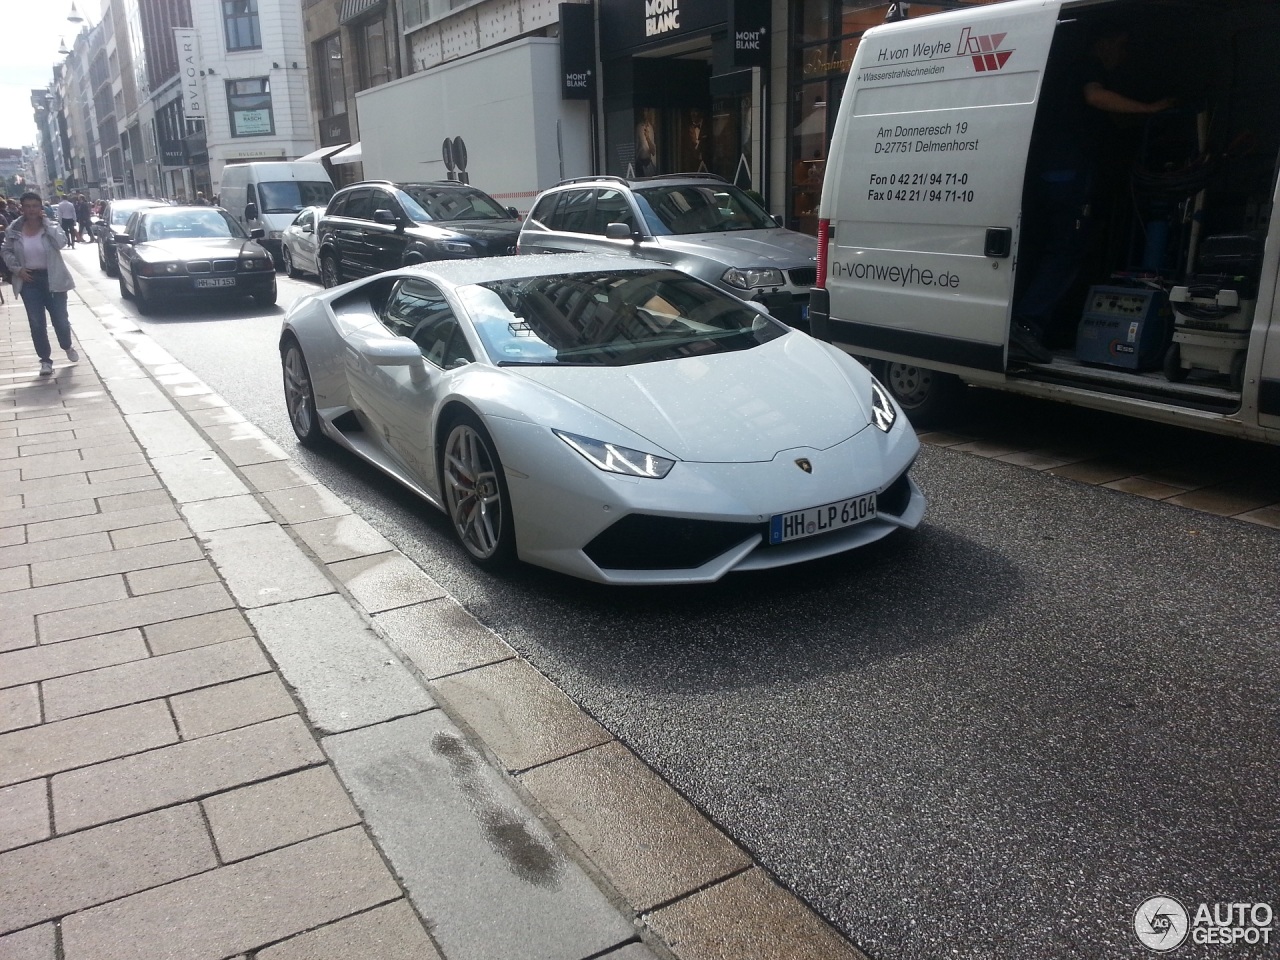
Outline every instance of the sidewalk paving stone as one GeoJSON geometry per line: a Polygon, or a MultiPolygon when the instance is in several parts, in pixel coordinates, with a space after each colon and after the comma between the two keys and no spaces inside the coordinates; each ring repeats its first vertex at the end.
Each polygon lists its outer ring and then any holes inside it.
{"type": "Polygon", "coordinates": [[[271,517],[251,494],[246,494],[181,505],[180,511],[195,533],[204,534],[219,530],[271,522],[271,517]]]}
{"type": "Polygon", "coordinates": [[[21,686],[10,687],[0,690],[0,733],[33,726],[41,722],[41,708],[38,688],[35,683],[21,686]]]}
{"type": "Polygon", "coordinates": [[[242,607],[253,608],[336,592],[334,586],[316,567],[284,530],[273,523],[248,527],[232,528],[211,532],[204,537],[204,544],[209,556],[217,566],[231,593],[242,607]]]}
{"type": "Polygon", "coordinates": [[[25,566],[0,568],[0,593],[4,593],[29,589],[32,585],[30,579],[30,569],[25,566]]]}
{"type": "Polygon", "coordinates": [[[352,514],[292,524],[291,528],[324,564],[387,552],[394,549],[393,545],[380,534],[364,519],[352,514]]]}
{"type": "Polygon", "coordinates": [[[217,858],[198,806],[190,804],[59,837],[0,854],[0,888],[6,891],[4,912],[0,913],[0,932],[8,932],[58,917],[217,867],[217,858]]]}
{"type": "Polygon", "coordinates": [[[247,611],[247,615],[286,680],[296,690],[311,723],[323,733],[348,730],[431,709],[436,705],[426,690],[344,598],[336,594],[247,611]]]}
{"type": "Polygon", "coordinates": [[[170,714],[163,701],[128,706],[102,713],[44,724],[40,726],[0,735],[0,785],[7,785],[85,766],[174,743],[178,740],[177,731],[170,714]]]}
{"type": "Polygon", "coordinates": [[[614,741],[525,772],[519,779],[626,900],[641,912],[677,898],[751,866],[751,859],[624,746],[614,741]]]}
{"type": "Polygon", "coordinates": [[[139,414],[128,417],[127,421],[145,452],[151,458],[206,451],[210,448],[208,442],[177,410],[168,410],[139,414]]]}
{"type": "Polygon", "coordinates": [[[645,918],[665,942],[678,945],[682,960],[864,960],[868,959],[815,915],[803,903],[769,879],[760,868],[754,868],[650,914],[645,918]]]}
{"type": "Polygon", "coordinates": [[[0,510],[0,527],[9,527],[77,517],[98,512],[98,507],[93,499],[76,499],[53,504],[22,506],[0,510]]]}
{"type": "Polygon", "coordinates": [[[128,598],[124,577],[120,573],[76,581],[74,584],[58,584],[31,588],[5,599],[5,615],[14,617],[34,615],[85,607],[128,598]]]}
{"type": "Polygon", "coordinates": [[[253,631],[239,609],[232,608],[144,626],[144,634],[152,652],[157,655],[209,644],[252,636],[253,631]]]}
{"type": "Polygon", "coordinates": [[[39,779],[0,788],[0,843],[0,852],[43,840],[51,835],[48,795],[48,780],[39,779]]]}
{"type": "Polygon", "coordinates": [[[199,798],[241,785],[321,763],[325,759],[298,716],[290,716],[105,762],[53,776],[52,789],[55,829],[65,832],[199,798]]]}
{"type": "Polygon", "coordinates": [[[218,572],[208,560],[202,559],[152,568],[125,574],[125,580],[131,593],[138,596],[156,593],[219,581],[218,572]]]}
{"type": "Polygon", "coordinates": [[[374,621],[395,647],[409,659],[425,678],[432,680],[451,674],[516,657],[516,651],[477,620],[454,600],[447,598],[403,607],[375,615],[374,621]]]}
{"type": "Polygon", "coordinates": [[[64,960],[220,960],[238,952],[249,951],[371,907],[400,899],[402,894],[362,829],[351,828],[192,877],[66,917],[62,923],[64,960]]]}
{"type": "MultiPolygon", "coordinates": [[[[31,578],[35,586],[51,585],[113,574],[143,570],[203,558],[204,554],[194,539],[177,540],[137,547],[112,550],[105,534],[93,534],[95,545],[101,545],[101,550],[75,554],[75,563],[68,563],[64,557],[31,562],[31,578]]],[[[51,544],[64,543],[68,540],[47,541],[51,544]]]]}
{"type": "Polygon", "coordinates": [[[169,520],[110,531],[110,538],[116,549],[188,538],[192,535],[190,529],[182,520],[169,520]]]}
{"type": "Polygon", "coordinates": [[[331,768],[324,765],[206,798],[202,803],[219,855],[225,864],[361,823],[361,818],[331,768]]]}
{"type": "Polygon", "coordinates": [[[266,673],[208,688],[170,696],[170,702],[182,739],[189,740],[257,723],[297,712],[297,706],[276,673],[266,673]]]}
{"type": "Polygon", "coordinates": [[[223,683],[272,670],[255,639],[248,638],[221,643],[101,668],[45,681],[42,685],[44,708],[49,721],[92,713],[131,703],[136,703],[223,683]]]}
{"type": "Polygon", "coordinates": [[[593,956],[635,938],[634,928],[556,844],[503,778],[440,711],[435,711],[329,737],[321,741],[389,860],[404,881],[410,897],[431,928],[434,939],[449,960],[487,960],[517,957],[524,960],[593,956]]]}
{"type": "Polygon", "coordinates": [[[71,500],[101,497],[144,491],[159,490],[161,486],[159,479],[148,469],[143,475],[123,477],[112,480],[94,480],[79,476],[59,479],[65,482],[55,487],[41,487],[33,481],[31,490],[23,492],[24,503],[29,506],[56,503],[71,500]]]}
{"type": "Polygon", "coordinates": [[[95,498],[100,511],[104,513],[128,509],[151,506],[158,506],[172,503],[167,491],[160,488],[146,490],[105,494],[94,491],[95,498]]]}
{"type": "Polygon", "coordinates": [[[172,504],[131,509],[27,525],[28,542],[73,536],[102,531],[112,531],[172,520],[179,516],[172,504]]]}
{"type": "Polygon", "coordinates": [[[323,518],[347,515],[352,512],[349,506],[326,488],[318,484],[302,486],[294,486],[263,492],[266,498],[278,512],[287,524],[300,523],[323,518]]]}
{"type": "Polygon", "coordinates": [[[300,935],[258,952],[256,960],[318,960],[322,958],[358,958],[362,960],[442,960],[412,908],[405,899],[394,902],[300,935]]]}
{"type": "Polygon", "coordinates": [[[49,923],[4,936],[0,936],[0,960],[58,960],[56,952],[56,933],[54,925],[49,923]]]}
{"type": "Polygon", "coordinates": [[[579,708],[558,688],[523,660],[508,660],[443,678],[435,683],[434,689],[452,713],[470,726],[509,771],[520,771],[598,745],[612,739],[608,732],[579,708]]]}
{"type": "Polygon", "coordinates": [[[152,459],[151,464],[177,503],[188,503],[244,494],[249,492],[242,482],[212,450],[152,459]]]}
{"type": "Polygon", "coordinates": [[[146,658],[149,653],[140,630],[134,628],[116,632],[56,643],[43,644],[0,654],[0,687],[45,680],[146,658]]]}
{"type": "Polygon", "coordinates": [[[330,563],[329,568],[367,612],[376,613],[421,602],[439,599],[447,596],[446,591],[407,557],[397,551],[330,563]]]}
{"type": "Polygon", "coordinates": [[[291,461],[279,461],[244,466],[241,472],[260,493],[289,487],[311,485],[317,483],[316,478],[291,461]]]}
{"type": "Polygon", "coordinates": [[[145,467],[147,461],[134,443],[123,445],[130,451],[107,456],[105,452],[117,448],[98,448],[88,452],[95,454],[92,458],[86,457],[77,463],[51,464],[40,466],[28,466],[25,461],[19,461],[21,477],[25,481],[82,473],[89,471],[101,471],[126,467],[145,467]]]}
{"type": "Polygon", "coordinates": [[[53,642],[189,617],[196,614],[231,608],[235,606],[224,585],[220,582],[183,588],[162,593],[103,602],[73,610],[63,610],[40,614],[36,619],[42,643],[53,642]]]}

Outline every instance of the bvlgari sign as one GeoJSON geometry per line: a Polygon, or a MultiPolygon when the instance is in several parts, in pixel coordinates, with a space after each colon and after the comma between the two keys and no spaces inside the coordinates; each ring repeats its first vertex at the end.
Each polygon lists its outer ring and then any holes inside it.
{"type": "Polygon", "coordinates": [[[174,34],[179,63],[183,100],[183,113],[186,119],[206,119],[206,109],[196,30],[192,28],[174,28],[174,34]]]}

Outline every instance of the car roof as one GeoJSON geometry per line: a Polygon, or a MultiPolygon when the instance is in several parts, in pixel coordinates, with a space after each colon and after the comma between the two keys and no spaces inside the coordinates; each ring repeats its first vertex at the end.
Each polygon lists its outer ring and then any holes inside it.
{"type": "Polygon", "coordinates": [[[728,181],[716,174],[695,173],[676,173],[637,178],[627,178],[610,175],[601,175],[569,178],[559,181],[553,189],[572,186],[598,185],[602,186],[621,185],[633,188],[665,184],[678,185],[703,184],[714,186],[733,186],[728,181]]]}
{"type": "Polygon", "coordinates": [[[600,254],[564,253],[550,257],[544,254],[537,254],[456,260],[431,261],[403,268],[403,275],[422,275],[452,285],[476,284],[499,280],[521,279],[539,276],[605,271],[628,272],[651,272],[674,269],[659,262],[638,261],[634,258],[600,254]]]}

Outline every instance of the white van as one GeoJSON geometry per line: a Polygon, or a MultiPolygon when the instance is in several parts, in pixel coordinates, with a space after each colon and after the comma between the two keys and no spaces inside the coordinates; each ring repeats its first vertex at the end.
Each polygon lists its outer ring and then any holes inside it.
{"type": "Polygon", "coordinates": [[[925,424],[954,405],[964,384],[1004,390],[1242,437],[1280,443],[1280,324],[1275,317],[1280,243],[1275,200],[1280,136],[1280,6],[1270,0],[1011,0],[886,24],[866,32],[859,44],[834,128],[820,207],[818,285],[810,309],[813,333],[867,360],[914,420],[925,424]],[[1046,141],[1068,129],[1076,104],[1060,92],[1085,89],[1091,78],[1152,108],[1150,113],[1089,113],[1088,175],[1070,232],[1075,245],[1045,330],[1050,356],[1032,357],[1010,342],[1011,320],[1023,315],[1031,282],[1048,259],[1062,253],[1045,207],[1035,198],[1064,176],[1044,163],[1046,141]],[[1127,46],[1102,79],[1091,56],[1118,35],[1127,46]]]}
{"type": "Polygon", "coordinates": [[[312,161],[279,161],[230,164],[224,168],[218,191],[219,204],[248,230],[259,228],[264,229],[264,239],[258,241],[270,251],[277,266],[281,265],[281,236],[298,212],[307,206],[325,206],[335,190],[323,164],[312,161]]]}

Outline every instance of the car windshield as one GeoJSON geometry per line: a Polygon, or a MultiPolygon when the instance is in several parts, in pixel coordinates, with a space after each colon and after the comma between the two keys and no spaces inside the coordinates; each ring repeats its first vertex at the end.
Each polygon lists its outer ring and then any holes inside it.
{"type": "Polygon", "coordinates": [[[726,183],[709,182],[693,184],[659,185],[637,188],[634,192],[648,225],[657,234],[679,235],[776,228],[777,224],[761,205],[740,189],[726,183]]]}
{"type": "Polygon", "coordinates": [[[396,193],[410,218],[418,222],[427,222],[443,220],[511,220],[510,213],[489,196],[478,190],[461,185],[418,184],[406,186],[396,193]]]}
{"type": "Polygon", "coordinates": [[[146,215],[142,227],[146,240],[191,238],[227,238],[246,239],[247,235],[237,222],[217,208],[184,208],[180,209],[166,209],[146,215]]]}
{"type": "Polygon", "coordinates": [[[679,272],[646,270],[564,274],[496,281],[461,287],[458,292],[492,361],[500,365],[558,365],[618,366],[750,349],[783,335],[787,328],[744,303],[703,282],[679,272]]]}
{"type": "Polygon", "coordinates": [[[326,181],[282,181],[280,182],[266,182],[258,184],[261,212],[266,214],[295,213],[307,206],[327,204],[334,191],[333,185],[326,181]]]}
{"type": "Polygon", "coordinates": [[[157,206],[160,204],[112,204],[110,211],[110,223],[114,225],[124,225],[137,210],[146,208],[152,206],[157,206]]]}

